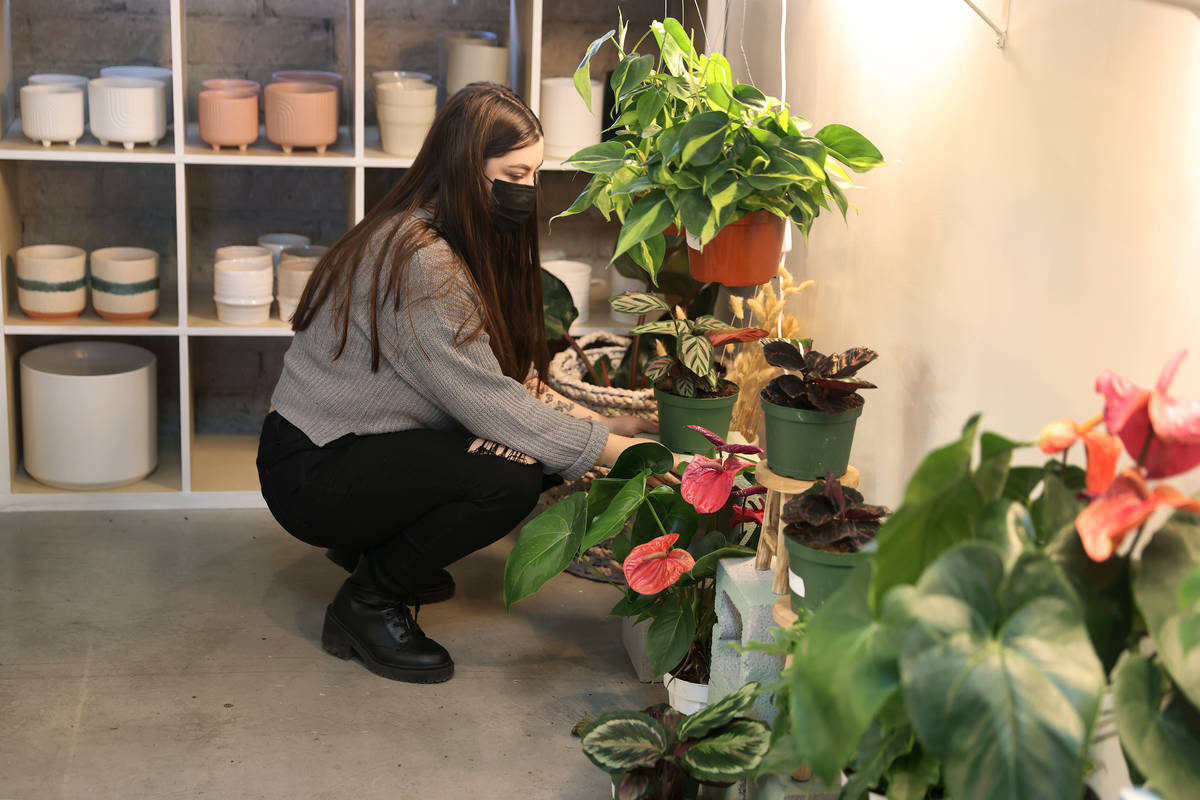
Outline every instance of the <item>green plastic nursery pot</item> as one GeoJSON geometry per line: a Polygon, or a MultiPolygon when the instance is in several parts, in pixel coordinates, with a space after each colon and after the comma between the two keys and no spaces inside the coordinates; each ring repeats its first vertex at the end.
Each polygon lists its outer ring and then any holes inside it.
{"type": "Polygon", "coordinates": [[[797,542],[785,534],[784,538],[789,558],[789,579],[793,611],[804,607],[815,611],[841,584],[849,575],[851,570],[866,557],[864,553],[835,553],[815,550],[797,542]],[[797,576],[803,581],[803,586],[798,585],[797,576]]]}
{"type": "Polygon", "coordinates": [[[835,413],[823,412],[780,406],[761,398],[765,422],[765,444],[767,463],[770,470],[780,476],[801,480],[815,480],[824,478],[830,472],[835,476],[842,476],[847,469],[857,419],[862,413],[862,406],[835,413]]]}
{"type": "Polygon", "coordinates": [[[685,398],[655,389],[655,397],[658,404],[660,436],[661,443],[674,452],[684,454],[711,454],[715,448],[703,436],[687,428],[686,425],[699,425],[723,438],[728,437],[733,408],[739,394],[716,398],[685,398]]]}

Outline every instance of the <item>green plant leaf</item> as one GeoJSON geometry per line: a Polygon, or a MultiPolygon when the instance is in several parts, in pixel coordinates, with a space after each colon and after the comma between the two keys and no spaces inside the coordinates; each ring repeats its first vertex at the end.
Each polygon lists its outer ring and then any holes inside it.
{"type": "Polygon", "coordinates": [[[857,172],[865,172],[884,164],[884,158],[878,149],[865,137],[850,127],[838,124],[832,124],[826,126],[817,132],[816,136],[836,159],[857,172]]]}
{"type": "Polygon", "coordinates": [[[650,75],[653,67],[653,56],[646,55],[628,54],[618,65],[614,71],[610,83],[616,98],[623,100],[633,91],[640,87],[650,75]]]}
{"type": "Polygon", "coordinates": [[[845,219],[849,207],[849,203],[842,189],[833,178],[825,181],[824,186],[837,205],[844,219],[845,219]]]}
{"type": "Polygon", "coordinates": [[[770,730],[761,722],[744,718],[735,720],[711,733],[705,738],[697,740],[681,756],[680,763],[688,774],[699,780],[725,783],[739,780],[753,775],[770,746],[770,730]]]}
{"type": "Polygon", "coordinates": [[[666,251],[665,235],[659,234],[633,245],[626,253],[638,266],[644,270],[654,285],[658,286],[658,277],[661,270],[666,251]]]}
{"type": "Polygon", "coordinates": [[[677,76],[682,75],[687,67],[696,64],[698,58],[690,38],[679,22],[673,18],[668,17],[661,22],[655,21],[650,26],[661,51],[663,62],[671,74],[677,76]]]}
{"type": "Polygon", "coordinates": [[[747,84],[737,84],[732,90],[734,98],[740,103],[750,108],[761,110],[767,108],[767,100],[766,96],[762,91],[751,85],[747,84]]]}
{"type": "Polygon", "coordinates": [[[948,794],[956,798],[993,797],[1056,800],[1081,796],[1089,737],[1105,683],[1102,668],[1091,647],[1078,603],[1065,584],[1054,594],[1044,593],[1051,564],[1040,554],[1025,555],[1007,580],[1001,554],[989,544],[970,542],[947,552],[928,568],[916,587],[900,587],[889,594],[885,602],[898,606],[913,621],[906,634],[900,663],[906,708],[921,741],[942,764],[948,794]]]}
{"type": "Polygon", "coordinates": [[[612,616],[637,616],[649,609],[655,601],[655,597],[637,594],[628,589],[626,594],[620,599],[608,613],[612,616]]]}
{"type": "Polygon", "coordinates": [[[984,432],[980,439],[981,461],[974,474],[974,481],[984,501],[989,502],[997,499],[1001,496],[1007,479],[1013,452],[1029,443],[1009,439],[991,432],[984,432]]]}
{"type": "MultiPolygon", "coordinates": [[[[582,555],[588,549],[614,536],[621,530],[643,501],[646,491],[646,478],[650,474],[649,470],[643,470],[627,481],[606,507],[602,509],[589,526],[579,546],[579,554],[582,555]]],[[[594,511],[589,506],[589,513],[594,511]]]]}
{"type": "Polygon", "coordinates": [[[713,214],[711,204],[703,191],[696,189],[680,191],[676,201],[685,230],[697,233],[703,230],[709,218],[713,214]]]}
{"type": "Polygon", "coordinates": [[[1058,464],[1046,468],[1043,478],[1042,493],[1031,505],[1031,512],[1039,545],[1046,545],[1062,527],[1073,523],[1086,504],[1077,498],[1077,492],[1072,490],[1063,482],[1058,473],[1058,464]]]}
{"type": "Polygon", "coordinates": [[[1028,509],[1019,503],[1009,500],[995,500],[985,506],[976,531],[976,538],[996,546],[1003,552],[1006,567],[1011,567],[1023,552],[1034,547],[1035,535],[1032,521],[1028,509]]]}
{"type": "Polygon", "coordinates": [[[616,139],[588,146],[578,151],[563,162],[585,173],[610,175],[625,165],[625,145],[616,139]]]}
{"type": "Polygon", "coordinates": [[[659,189],[650,192],[635,202],[620,231],[612,260],[629,250],[637,243],[658,235],[673,221],[674,210],[665,192],[659,189]]]}
{"type": "Polygon", "coordinates": [[[585,493],[579,492],[570,495],[551,506],[523,527],[505,565],[503,583],[506,608],[537,591],[546,582],[562,572],[576,555],[586,527],[587,500],[585,493]]]}
{"type": "Polygon", "coordinates": [[[606,175],[592,175],[587,185],[577,198],[568,208],[551,218],[551,222],[560,218],[571,216],[582,212],[593,206],[596,198],[606,186],[606,175]]]}
{"type": "Polygon", "coordinates": [[[718,563],[722,560],[730,558],[740,558],[756,554],[753,549],[736,545],[729,545],[709,552],[697,559],[694,566],[684,577],[690,578],[693,582],[709,578],[715,575],[718,563]]]}
{"type": "Polygon", "coordinates": [[[546,270],[541,269],[543,301],[543,314],[546,338],[552,341],[564,338],[578,315],[568,288],[562,281],[546,270]]]}
{"type": "Polygon", "coordinates": [[[1133,565],[1133,591],[1135,601],[1150,630],[1157,652],[1172,680],[1187,696],[1193,706],[1200,706],[1200,648],[1185,646],[1185,638],[1190,639],[1200,622],[1200,606],[1194,602],[1186,606],[1181,604],[1186,581],[1200,562],[1200,515],[1180,511],[1174,513],[1155,534],[1133,565]]]}
{"type": "Polygon", "coordinates": [[[601,715],[582,738],[582,746],[585,754],[599,768],[607,772],[625,772],[642,767],[653,767],[665,753],[667,742],[666,733],[658,722],[645,713],[632,711],[620,711],[601,715]]]}
{"type": "Polygon", "coordinates": [[[912,749],[914,737],[911,725],[901,725],[885,732],[878,722],[873,722],[864,735],[852,763],[853,773],[842,788],[838,800],[865,800],[870,790],[877,787],[885,774],[893,764],[912,749]]]}
{"type": "Polygon", "coordinates": [[[1035,489],[1041,482],[1044,476],[1043,467],[1027,466],[1010,467],[1002,495],[1006,498],[1029,506],[1029,499],[1035,489]]]}
{"type": "Polygon", "coordinates": [[[619,478],[630,478],[641,472],[646,471],[652,474],[661,474],[670,470],[674,465],[673,453],[665,446],[655,441],[646,441],[626,448],[621,452],[608,475],[608,479],[619,478]]]}
{"type": "Polygon", "coordinates": [[[1129,651],[1118,661],[1113,680],[1113,697],[1116,722],[1122,746],[1136,767],[1166,800],[1189,800],[1200,796],[1200,712],[1188,703],[1185,696],[1175,693],[1168,694],[1169,681],[1146,656],[1129,651]]]}
{"type": "Polygon", "coordinates": [[[658,487],[648,493],[645,505],[639,510],[634,522],[631,541],[635,547],[661,535],[675,533],[680,535],[675,546],[688,549],[699,526],[700,516],[693,506],[684,499],[678,491],[668,487],[658,487]],[[662,525],[664,530],[659,530],[659,521],[662,525]]]}
{"type": "Polygon", "coordinates": [[[601,46],[614,35],[615,30],[611,30],[596,39],[590,44],[573,77],[573,83],[578,93],[584,100],[590,113],[592,103],[590,80],[590,60],[598,51],[601,46]]]}
{"type": "Polygon", "coordinates": [[[712,730],[723,726],[733,721],[734,717],[753,704],[759,693],[760,684],[752,681],[726,695],[716,702],[688,716],[681,724],[678,730],[678,735],[681,740],[702,738],[712,730]]]}
{"type": "Polygon", "coordinates": [[[889,800],[925,800],[931,787],[940,780],[941,771],[940,764],[917,742],[911,751],[896,759],[886,773],[889,800]]]}
{"type": "Polygon", "coordinates": [[[729,130],[729,116],[723,111],[711,111],[694,116],[685,123],[680,134],[680,140],[682,144],[681,163],[701,166],[715,162],[720,155],[724,146],[724,138],[729,130]]]}
{"type": "Polygon", "coordinates": [[[645,92],[638,97],[636,108],[638,127],[644,129],[653,123],[665,105],[669,97],[668,93],[660,89],[655,89],[645,92]]]}
{"type": "Polygon", "coordinates": [[[626,291],[610,298],[610,306],[614,311],[631,314],[649,314],[658,311],[670,311],[670,306],[662,295],[645,292],[626,291]]]}
{"type": "Polygon", "coordinates": [[[691,605],[679,596],[668,594],[661,609],[656,613],[647,633],[647,646],[653,672],[657,675],[665,674],[676,667],[684,659],[696,637],[697,625],[691,605]]]}
{"type": "Polygon", "coordinates": [[[714,373],[714,350],[710,340],[706,336],[689,333],[678,338],[678,357],[685,367],[702,378],[707,378],[714,373]]]}
{"type": "Polygon", "coordinates": [[[681,335],[680,327],[677,320],[671,319],[665,319],[639,325],[630,329],[630,333],[635,334],[649,333],[664,334],[675,336],[681,335]]]}

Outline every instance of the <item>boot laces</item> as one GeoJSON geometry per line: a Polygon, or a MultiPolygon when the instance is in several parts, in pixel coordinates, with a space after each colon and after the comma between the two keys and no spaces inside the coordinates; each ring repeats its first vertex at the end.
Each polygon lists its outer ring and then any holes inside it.
{"type": "Polygon", "coordinates": [[[416,614],[410,611],[407,604],[402,600],[388,605],[383,610],[384,616],[389,622],[412,634],[421,634],[422,632],[416,620],[416,614]]]}

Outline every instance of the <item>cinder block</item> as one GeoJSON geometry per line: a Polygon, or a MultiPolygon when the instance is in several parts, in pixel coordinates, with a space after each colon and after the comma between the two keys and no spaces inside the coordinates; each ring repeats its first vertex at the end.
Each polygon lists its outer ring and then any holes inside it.
{"type": "MultiPolygon", "coordinates": [[[[783,667],[783,658],[756,651],[742,653],[726,645],[733,643],[744,645],[751,641],[770,641],[769,628],[773,626],[772,607],[777,597],[771,591],[771,573],[756,570],[752,558],[728,559],[719,562],[716,579],[716,606],[717,620],[713,634],[713,649],[710,676],[710,701],[714,702],[751,681],[766,684],[776,679],[783,667]]],[[[746,714],[769,723],[776,717],[771,697],[764,693],[746,714]]]]}

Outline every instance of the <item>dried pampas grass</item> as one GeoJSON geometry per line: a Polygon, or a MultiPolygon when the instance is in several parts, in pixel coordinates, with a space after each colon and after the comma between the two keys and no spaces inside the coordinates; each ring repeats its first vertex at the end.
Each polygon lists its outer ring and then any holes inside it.
{"type": "MultiPolygon", "coordinates": [[[[772,337],[799,338],[801,334],[799,321],[793,315],[783,312],[787,299],[808,289],[815,283],[811,279],[797,285],[789,272],[782,265],[779,271],[780,287],[777,292],[773,282],[764,283],[751,299],[730,296],[731,308],[739,326],[755,326],[767,330],[772,337]]],[[[766,362],[760,345],[752,343],[742,347],[728,368],[726,377],[739,385],[740,393],[733,410],[731,429],[740,433],[749,441],[754,441],[757,437],[762,415],[759,399],[762,389],[780,371],[766,362]]]]}

